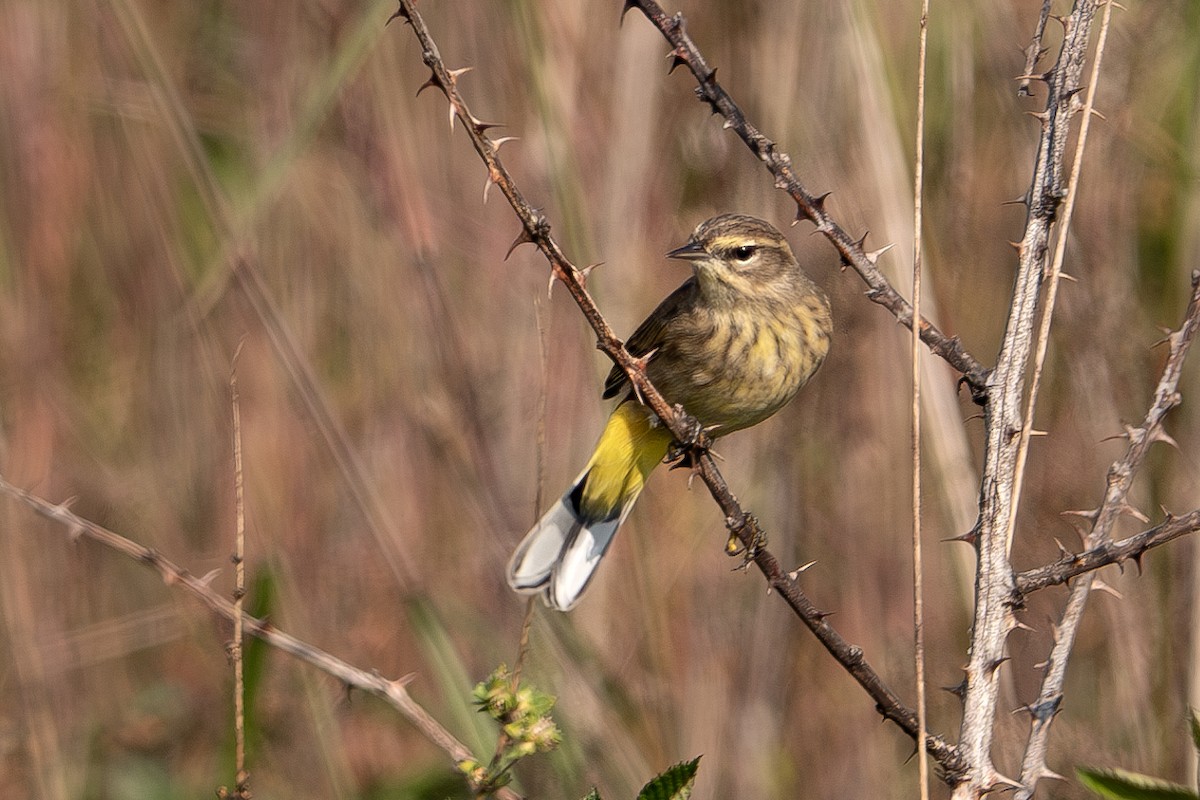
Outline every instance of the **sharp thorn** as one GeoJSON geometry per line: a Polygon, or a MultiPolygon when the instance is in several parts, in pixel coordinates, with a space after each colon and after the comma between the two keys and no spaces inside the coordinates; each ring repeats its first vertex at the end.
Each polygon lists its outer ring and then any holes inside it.
{"type": "Polygon", "coordinates": [[[977,531],[973,529],[958,536],[945,538],[941,540],[943,543],[956,542],[967,543],[973,545],[977,539],[977,531]]]}
{"type": "Polygon", "coordinates": [[[1006,786],[1015,789],[1022,789],[1022,784],[992,769],[990,777],[990,787],[1001,786],[1006,786]]]}
{"type": "Polygon", "coordinates": [[[1043,779],[1064,781],[1068,780],[1063,776],[1057,773],[1044,765],[1039,772],[1039,779],[1043,779]]]}
{"type": "Polygon", "coordinates": [[[420,86],[416,92],[415,96],[419,96],[427,89],[432,87],[441,88],[441,85],[437,77],[436,73],[431,73],[430,77],[420,86]]]}
{"type": "Polygon", "coordinates": [[[531,243],[534,241],[528,230],[523,226],[506,253],[504,260],[506,261],[517,247],[525,243],[531,243]]]}
{"type": "Polygon", "coordinates": [[[961,700],[965,695],[967,682],[965,677],[960,683],[952,686],[947,686],[941,687],[943,691],[947,692],[957,697],[961,700]]]}
{"type": "Polygon", "coordinates": [[[592,271],[596,268],[603,265],[605,262],[595,262],[597,263],[590,264],[580,269],[576,270],[580,283],[585,289],[586,287],[588,279],[592,271]]]}
{"type": "Polygon", "coordinates": [[[1152,441],[1164,443],[1176,450],[1182,452],[1180,447],[1177,441],[1163,430],[1160,428],[1155,428],[1151,436],[1152,441]]]}
{"type": "Polygon", "coordinates": [[[688,54],[686,49],[681,44],[668,53],[666,57],[672,60],[667,74],[673,73],[676,68],[688,65],[688,54]]]}
{"type": "Polygon", "coordinates": [[[893,248],[895,244],[888,244],[880,248],[865,254],[868,261],[873,265],[877,264],[879,258],[893,248]]]}
{"type": "Polygon", "coordinates": [[[1127,502],[1123,502],[1119,507],[1119,512],[1133,517],[1144,524],[1150,523],[1149,517],[1138,509],[1134,507],[1127,502]]]}
{"type": "Polygon", "coordinates": [[[799,575],[806,571],[818,562],[814,560],[801,565],[790,571],[787,574],[790,580],[795,581],[799,575]]]}
{"type": "Polygon", "coordinates": [[[472,116],[470,121],[473,128],[479,135],[483,135],[487,130],[500,127],[503,127],[503,123],[489,122],[482,121],[472,116]]]}

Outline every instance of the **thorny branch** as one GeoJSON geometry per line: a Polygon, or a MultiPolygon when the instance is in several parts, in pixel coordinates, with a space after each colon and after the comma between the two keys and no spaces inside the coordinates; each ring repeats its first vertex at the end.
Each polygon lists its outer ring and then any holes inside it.
{"type": "MultiPolygon", "coordinates": [[[[410,696],[406,688],[409,678],[390,680],[355,667],[316,647],[280,630],[270,623],[240,611],[233,602],[213,590],[209,584],[211,577],[198,578],[177,565],[158,551],[135,542],[73,513],[65,504],[54,504],[15,486],[0,477],[0,492],[19,500],[41,516],[65,527],[71,540],[82,537],[95,541],[157,571],[166,585],[182,587],[220,616],[232,621],[241,616],[244,631],[330,675],[348,687],[356,688],[379,697],[397,710],[432,743],[448,754],[455,764],[474,757],[470,750],[447,730],[410,696]]],[[[495,794],[503,800],[521,800],[511,789],[500,788],[495,794]]]]}
{"type": "Polygon", "coordinates": [[[1035,591],[1051,586],[1065,584],[1075,578],[1111,565],[1122,565],[1131,560],[1139,564],[1143,555],[1151,549],[1185,535],[1200,532],[1200,510],[1194,510],[1182,516],[1175,516],[1168,513],[1161,524],[1118,541],[1104,541],[1079,553],[1064,553],[1057,561],[1018,573],[1015,580],[1015,591],[1022,599],[1035,591]]]}
{"type": "MultiPolygon", "coordinates": [[[[916,713],[902,702],[866,661],[860,648],[848,643],[824,620],[828,615],[816,608],[803,592],[798,583],[760,543],[766,539],[756,518],[742,509],[704,446],[698,423],[678,407],[672,408],[646,378],[639,360],[630,355],[610,327],[586,289],[584,273],[569,261],[550,231],[550,221],[526,201],[497,154],[502,140],[491,140],[486,132],[497,125],[476,119],[457,88],[457,79],[466,69],[448,70],[430,33],[412,0],[401,0],[393,19],[402,18],[413,30],[422,48],[422,58],[432,75],[422,88],[437,87],[450,103],[451,122],[461,120],[473,146],[488,169],[488,180],[502,192],[523,225],[512,247],[532,242],[549,262],[555,277],[564,284],[598,337],[598,347],[625,371],[642,400],[652,409],[678,441],[693,444],[700,475],[725,516],[726,527],[743,542],[772,589],[778,592],[840,664],[853,676],[876,703],[880,713],[915,739],[919,734],[916,713]]],[[[845,258],[868,279],[873,295],[905,322],[905,312],[911,321],[911,308],[873,267],[872,259],[833,222],[820,206],[821,199],[810,196],[791,176],[786,154],[776,153],[770,144],[772,163],[780,166],[813,213],[809,216],[833,239],[845,258]]],[[[950,339],[922,320],[922,338],[964,373],[972,387],[982,386],[986,370],[964,351],[957,339],[950,339]]],[[[964,764],[952,745],[939,736],[928,734],[925,746],[950,781],[962,772],[964,764]]],[[[749,129],[740,111],[736,112],[743,130],[749,129]]],[[[697,64],[704,61],[688,41],[697,64]]],[[[730,99],[720,90],[729,107],[737,109],[730,99]]]]}
{"type": "Polygon", "coordinates": [[[1040,778],[1053,775],[1046,762],[1049,730],[1055,714],[1038,713],[1041,709],[1057,708],[1081,616],[1094,583],[1094,570],[1104,565],[1139,558],[1146,549],[1200,529],[1200,510],[1177,518],[1168,513],[1162,524],[1119,542],[1112,542],[1112,532],[1119,517],[1127,513],[1146,519],[1128,504],[1128,494],[1152,444],[1159,442],[1175,444],[1163,428],[1164,417],[1181,402],[1178,387],[1185,359],[1200,327],[1200,270],[1192,273],[1192,292],[1181,327],[1163,340],[1170,349],[1151,405],[1140,425],[1125,429],[1128,446],[1124,455],[1109,467],[1104,499],[1097,509],[1073,513],[1092,523],[1084,539],[1085,553],[1066,554],[1056,562],[1016,577],[1016,591],[1022,594],[1083,574],[1072,586],[1064,613],[1056,628],[1038,699],[1030,705],[1031,729],[1023,759],[1018,800],[1030,800],[1040,778]]]}
{"type": "MultiPolygon", "coordinates": [[[[1026,95],[1031,81],[1046,81],[1050,91],[1045,110],[1034,115],[1043,127],[1033,183],[1024,201],[1029,210],[1025,237],[1018,246],[1021,266],[1008,327],[995,373],[984,368],[960,346],[922,319],[920,335],[930,348],[962,373],[975,401],[986,406],[990,459],[981,496],[981,519],[977,534],[980,580],[972,655],[964,688],[964,718],[959,756],[972,774],[947,774],[947,781],[963,791],[955,796],[977,797],[994,784],[1008,782],[991,767],[990,749],[995,709],[996,670],[1003,661],[1004,639],[1014,623],[1006,531],[1002,529],[1012,492],[1012,452],[1019,426],[1024,377],[1048,248],[1048,238],[1064,193],[1063,165],[1071,116],[1079,109],[1079,80],[1087,54],[1090,28],[1099,2],[1081,0],[1066,18],[1050,15],[1050,0],[1045,0],[1027,55],[1025,74],[1019,77],[1019,92],[1026,95]],[[1054,68],[1040,75],[1033,72],[1044,51],[1042,44],[1046,22],[1053,17],[1064,25],[1064,43],[1054,68]]],[[[672,69],[685,64],[697,79],[696,95],[719,114],[775,176],[777,187],[789,192],[799,207],[798,219],[809,218],[872,289],[867,296],[891,310],[902,323],[911,326],[912,310],[874,268],[881,251],[867,253],[829,218],[824,209],[824,196],[814,196],[796,181],[789,158],[751,124],[721,86],[684,29],[682,15],[668,16],[654,0],[626,0],[624,10],[638,7],[674,47],[672,69]]],[[[1171,521],[1160,528],[1126,542],[1112,557],[1134,553],[1191,530],[1171,521]]],[[[1092,555],[1096,567],[1105,563],[1099,553],[1092,555]]]]}
{"type": "Polygon", "coordinates": [[[1046,52],[1043,46],[1043,39],[1046,25],[1050,17],[1052,0],[1043,0],[1038,22],[1036,25],[1034,34],[1025,50],[1025,59],[1024,73],[1019,77],[1018,96],[1031,96],[1030,85],[1034,79],[1041,79],[1032,72],[1046,52]]]}
{"type": "MultiPolygon", "coordinates": [[[[716,79],[716,68],[710,68],[697,47],[686,32],[682,14],[668,15],[655,0],[626,0],[624,11],[637,7],[674,47],[671,71],[681,65],[687,66],[697,80],[696,95],[725,119],[725,127],[732,129],[764,164],[774,177],[776,187],[788,193],[798,205],[797,219],[809,219],[838,251],[844,263],[853,268],[869,287],[868,298],[890,310],[900,323],[911,329],[913,308],[891,285],[875,265],[878,259],[889,247],[867,253],[863,246],[866,235],[856,240],[836,223],[825,207],[826,194],[814,196],[796,177],[790,157],[746,119],[742,110],[716,79]]],[[[957,336],[948,336],[923,317],[919,320],[920,336],[929,348],[960,373],[977,403],[985,403],[988,369],[964,349],[957,336]]]]}
{"type": "Polygon", "coordinates": [[[969,767],[965,780],[954,787],[954,800],[977,800],[997,785],[1015,786],[1017,782],[998,773],[991,758],[999,687],[998,670],[1007,659],[1006,640],[1017,624],[1013,604],[1013,572],[1010,559],[1010,537],[1017,464],[1021,441],[1027,369],[1030,359],[1049,250],[1049,236],[1065,191],[1064,162],[1072,116],[1078,109],[1080,80],[1087,56],[1091,29],[1098,8],[1094,0],[1078,0],[1069,15],[1061,20],[1066,33],[1054,67],[1041,77],[1047,84],[1048,94],[1044,110],[1035,115],[1042,126],[1030,188],[1025,198],[1028,210],[1024,235],[1017,247],[1018,265],[1010,311],[996,365],[988,377],[987,400],[984,411],[985,450],[975,542],[977,561],[974,615],[963,697],[963,712],[958,746],[969,767]]]}

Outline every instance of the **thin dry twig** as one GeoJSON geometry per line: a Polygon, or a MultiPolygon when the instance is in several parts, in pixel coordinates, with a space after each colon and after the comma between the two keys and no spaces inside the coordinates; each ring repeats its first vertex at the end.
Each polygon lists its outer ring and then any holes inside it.
{"type": "MultiPolygon", "coordinates": [[[[267,621],[242,613],[241,617],[244,631],[326,673],[343,684],[375,695],[394,708],[432,743],[447,754],[455,765],[474,757],[471,751],[411,697],[405,688],[413,676],[392,680],[353,666],[330,654],[279,629],[267,621]]],[[[0,492],[19,500],[39,515],[65,527],[71,539],[86,538],[118,552],[157,571],[166,585],[181,587],[218,615],[232,621],[239,616],[235,604],[212,589],[209,584],[215,574],[199,578],[177,565],[158,551],[135,542],[73,513],[65,504],[54,504],[11,484],[0,476],[0,492]]],[[[520,800],[519,795],[507,788],[501,788],[494,793],[502,800],[520,800]]]]}
{"type": "MultiPolygon", "coordinates": [[[[914,672],[917,699],[916,703],[919,731],[919,740],[923,740],[927,725],[925,664],[922,544],[921,449],[921,346],[919,325],[910,327],[912,460],[912,513],[914,672]]],[[[912,305],[914,318],[921,319],[921,301],[924,155],[925,97],[929,0],[922,0],[919,28],[919,42],[914,173],[914,234],[912,280],[912,305]]],[[[920,800],[929,800],[928,757],[924,749],[918,748],[918,771],[920,800]]]]}
{"type": "Polygon", "coordinates": [[[1129,490],[1153,443],[1171,441],[1162,428],[1165,416],[1182,401],[1178,389],[1184,361],[1200,327],[1200,270],[1192,274],[1192,292],[1181,327],[1167,336],[1168,355],[1150,407],[1139,426],[1126,428],[1128,447],[1124,455],[1109,467],[1104,498],[1099,508],[1079,514],[1093,523],[1084,541],[1085,553],[1066,554],[1056,562],[1018,575],[1014,587],[1021,597],[1034,590],[1081,576],[1073,585],[1063,614],[1055,628],[1054,640],[1037,700],[1030,704],[1031,729],[1023,758],[1018,800],[1030,800],[1041,777],[1055,776],[1046,763],[1049,730],[1062,693],[1067,663],[1072,651],[1079,622],[1091,591],[1096,568],[1139,558],[1147,549],[1200,529],[1200,510],[1178,518],[1168,514],[1162,524],[1116,543],[1111,540],[1113,528],[1120,516],[1131,511],[1128,501],[1129,490]]]}
{"type": "MultiPolygon", "coordinates": [[[[391,19],[402,18],[413,30],[422,49],[422,59],[432,74],[423,88],[438,88],[449,102],[451,118],[459,120],[488,171],[488,179],[504,195],[523,226],[512,247],[531,242],[548,261],[554,276],[565,286],[598,337],[597,347],[625,371],[643,402],[650,407],[677,440],[691,445],[699,473],[724,515],[727,528],[747,546],[747,552],[769,583],[839,662],[874,699],[881,714],[917,740],[920,736],[916,713],[906,706],[866,661],[860,648],[847,643],[825,620],[828,615],[815,607],[794,579],[761,543],[766,539],[756,518],[740,507],[705,446],[705,438],[697,422],[678,407],[672,408],[646,378],[639,360],[629,354],[586,290],[584,273],[567,258],[551,232],[550,221],[526,200],[497,154],[497,144],[486,133],[496,125],[475,118],[458,89],[457,80],[464,70],[448,70],[430,33],[412,0],[400,0],[398,9],[391,19]]],[[[905,310],[911,321],[911,307],[885,282],[861,247],[861,242],[852,242],[821,209],[817,217],[826,221],[826,236],[839,233],[845,240],[844,253],[877,277],[872,294],[894,298],[886,302],[903,322],[905,310]]],[[[987,371],[962,349],[961,344],[922,320],[922,340],[959,366],[973,386],[982,381],[987,371]]],[[[964,767],[954,748],[940,736],[926,735],[926,747],[947,776],[956,776],[964,767]]],[[[691,45],[696,61],[704,63],[697,50],[691,45]]],[[[808,197],[813,208],[819,199],[808,197]]],[[[774,153],[775,160],[787,156],[774,153]]]]}
{"type": "Polygon", "coordinates": [[[234,609],[234,628],[230,651],[234,669],[235,741],[235,785],[233,793],[229,796],[238,800],[248,800],[250,796],[249,783],[249,774],[246,768],[245,729],[244,642],[243,607],[246,592],[245,581],[245,536],[244,491],[240,401],[236,369],[244,339],[234,353],[230,375],[230,399],[232,412],[235,497],[235,548],[232,558],[235,568],[234,609]]]}

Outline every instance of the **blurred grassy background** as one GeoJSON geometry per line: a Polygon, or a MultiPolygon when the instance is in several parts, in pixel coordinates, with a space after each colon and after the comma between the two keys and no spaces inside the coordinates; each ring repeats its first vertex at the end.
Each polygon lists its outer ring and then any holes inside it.
{"type": "MultiPolygon", "coordinates": [[[[10,480],[166,553],[229,590],[233,521],[228,371],[238,341],[253,599],[280,626],[360,666],[414,676],[413,695],[483,754],[492,746],[466,702],[471,684],[515,654],[524,604],[504,586],[503,564],[520,535],[585,461],[608,407],[597,399],[606,364],[564,291],[546,299],[547,267],[530,247],[502,259],[518,225],[499,195],[481,205],[484,171],[435,91],[413,98],[426,73],[408,29],[383,26],[392,2],[0,2],[0,470],[10,480]]],[[[912,797],[911,741],[880,721],[864,695],[753,575],[730,574],[720,516],[704,492],[666,471],[654,478],[586,601],[568,616],[537,614],[527,676],[558,696],[565,747],[518,770],[533,797],[631,796],[654,771],[703,752],[697,798],[912,797]]],[[[687,274],[660,256],[713,211],[740,210],[786,224],[795,211],[749,155],[693,97],[688,75],[666,76],[665,44],[636,13],[618,27],[619,3],[427,2],[421,5],[451,67],[474,65],[461,84],[480,117],[505,123],[507,164],[579,264],[605,261],[589,283],[612,323],[625,333],[687,274]]],[[[1161,360],[1158,325],[1176,325],[1200,254],[1200,3],[1165,0],[1117,13],[1070,251],[1044,391],[1015,557],[1023,568],[1077,543],[1059,512],[1097,503],[1122,421],[1142,418],[1161,360]]],[[[54,798],[196,798],[232,781],[229,631],[142,568],[81,542],[6,501],[0,504],[0,794],[54,798]]],[[[826,244],[798,225],[791,241],[833,300],[838,328],[831,358],[798,402],[764,425],[721,443],[726,475],[738,497],[761,517],[784,561],[817,561],[804,583],[905,698],[911,698],[906,333],[863,295],[826,244]]],[[[895,273],[907,271],[917,4],[687,0],[688,29],[751,118],[793,156],[798,172],[847,228],[899,246],[884,260],[895,273]]],[[[1009,2],[935,6],[930,39],[927,307],[988,364],[1002,332],[1023,210],[1001,204],[1026,190],[1042,97],[1017,99],[1014,83],[1040,2],[1009,2]]],[[[1189,768],[1184,705],[1198,687],[1196,547],[1189,539],[1150,555],[1144,574],[1105,575],[1126,598],[1096,597],[1081,634],[1049,765],[1117,764],[1184,779],[1189,768]]],[[[455,790],[445,759],[388,710],[275,653],[252,651],[250,768],[257,797],[444,798],[455,790]]],[[[928,365],[927,588],[931,686],[957,684],[967,639],[972,564],[965,545],[936,543],[973,523],[981,427],[945,368],[928,365]]],[[[1200,498],[1197,365],[1169,425],[1182,450],[1157,449],[1135,492],[1147,514],[1192,509],[1200,498]]],[[[1062,591],[1036,597],[1012,643],[1003,706],[1032,700],[1062,591]]],[[[1027,723],[1019,714],[999,720],[997,767],[1013,775],[1027,723]]],[[[955,698],[931,693],[931,727],[954,737],[959,721],[955,698]]],[[[1046,796],[1085,797],[1075,784],[1053,784],[1046,796]]]]}

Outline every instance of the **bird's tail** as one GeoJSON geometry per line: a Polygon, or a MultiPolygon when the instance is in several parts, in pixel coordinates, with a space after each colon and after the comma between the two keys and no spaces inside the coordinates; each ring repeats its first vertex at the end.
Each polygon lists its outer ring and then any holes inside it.
{"type": "Polygon", "coordinates": [[[613,412],[588,465],[572,486],[526,535],[514,553],[508,565],[508,581],[513,590],[524,593],[542,592],[546,606],[565,611],[574,606],[588,585],[621,524],[630,512],[650,473],[665,456],[672,437],[649,410],[635,402],[625,401],[613,412]]]}

